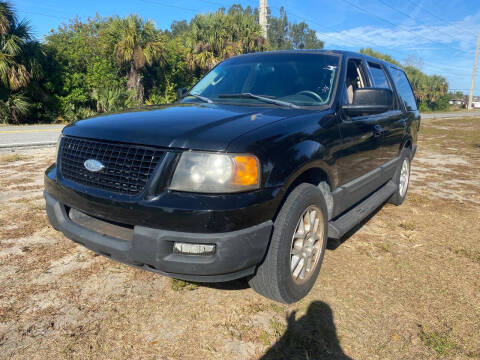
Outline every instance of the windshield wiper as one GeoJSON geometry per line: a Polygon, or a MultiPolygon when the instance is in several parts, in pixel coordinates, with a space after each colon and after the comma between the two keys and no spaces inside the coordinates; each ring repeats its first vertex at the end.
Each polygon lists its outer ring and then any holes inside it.
{"type": "Polygon", "coordinates": [[[250,93],[246,92],[248,93],[228,94],[220,94],[219,93],[218,98],[249,98],[281,106],[287,106],[293,108],[299,108],[299,106],[289,102],[278,100],[271,98],[250,93]]]}
{"type": "Polygon", "coordinates": [[[191,96],[204,102],[212,104],[214,102],[210,99],[206,97],[199,95],[188,92],[184,95],[184,97],[191,96]]]}

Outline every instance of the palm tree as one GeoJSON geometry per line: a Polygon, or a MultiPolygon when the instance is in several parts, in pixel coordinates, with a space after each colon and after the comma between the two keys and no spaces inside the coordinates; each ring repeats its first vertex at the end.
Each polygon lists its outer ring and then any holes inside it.
{"type": "Polygon", "coordinates": [[[11,94],[5,102],[0,100],[0,112],[2,112],[0,119],[3,123],[9,122],[9,120],[15,123],[19,123],[20,119],[25,116],[29,114],[30,110],[30,100],[22,94],[11,94]]]}
{"type": "Polygon", "coordinates": [[[25,66],[21,62],[21,57],[23,48],[31,39],[30,26],[26,20],[18,21],[14,14],[11,6],[8,2],[0,1],[0,85],[10,90],[16,90],[27,85],[30,79],[30,75],[25,66]]]}
{"type": "Polygon", "coordinates": [[[13,11],[9,3],[2,1],[0,1],[0,35],[3,35],[8,32],[10,28],[10,24],[13,20],[13,11]]]}
{"type": "Polygon", "coordinates": [[[104,88],[94,89],[91,96],[97,103],[97,112],[111,112],[118,111],[125,107],[125,103],[127,99],[126,93],[122,89],[118,88],[102,87],[104,88]]]}
{"type": "Polygon", "coordinates": [[[186,37],[186,44],[191,50],[186,60],[190,69],[195,70],[199,69],[203,72],[209,70],[222,60],[238,54],[257,51],[263,49],[265,44],[265,40],[262,36],[261,29],[256,20],[253,14],[239,6],[233,5],[226,14],[223,8],[213,13],[204,14],[195,16],[190,25],[190,31],[186,37]]]}
{"type": "Polygon", "coordinates": [[[147,65],[150,66],[157,61],[162,61],[163,55],[163,49],[165,40],[163,35],[155,29],[154,23],[149,20],[145,21],[136,15],[131,15],[126,18],[117,18],[112,21],[111,28],[112,36],[114,37],[116,58],[120,65],[129,67],[128,74],[127,88],[135,90],[137,100],[143,102],[144,96],[143,71],[147,65]]]}

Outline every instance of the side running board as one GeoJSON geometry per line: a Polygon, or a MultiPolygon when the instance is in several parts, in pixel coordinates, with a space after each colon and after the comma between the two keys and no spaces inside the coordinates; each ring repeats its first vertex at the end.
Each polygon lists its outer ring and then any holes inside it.
{"type": "Polygon", "coordinates": [[[328,234],[329,238],[340,239],[341,237],[364,219],[382,204],[396,191],[397,187],[392,181],[389,181],[368,197],[350,210],[336,219],[328,222],[328,234]]]}

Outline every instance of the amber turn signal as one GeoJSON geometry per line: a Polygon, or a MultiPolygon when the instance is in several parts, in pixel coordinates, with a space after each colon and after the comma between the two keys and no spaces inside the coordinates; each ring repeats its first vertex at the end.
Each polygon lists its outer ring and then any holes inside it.
{"type": "Polygon", "coordinates": [[[259,185],[259,164],[258,160],[255,156],[249,155],[239,155],[233,157],[235,165],[233,172],[232,180],[232,184],[236,185],[245,186],[259,185]]]}

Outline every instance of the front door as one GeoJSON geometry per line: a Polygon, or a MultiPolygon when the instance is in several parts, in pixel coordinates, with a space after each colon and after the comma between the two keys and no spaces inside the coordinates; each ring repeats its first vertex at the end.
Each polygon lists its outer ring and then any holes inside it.
{"type": "MultiPolygon", "coordinates": [[[[343,144],[337,162],[339,177],[339,185],[343,185],[348,183],[355,179],[372,171],[379,167],[385,159],[381,145],[383,138],[382,124],[384,120],[384,114],[352,117],[342,113],[342,121],[340,128],[343,139],[343,144]]],[[[348,59],[347,68],[344,81],[344,95],[343,104],[351,104],[353,100],[353,93],[356,89],[371,86],[370,81],[366,73],[362,59],[348,59]]]]}

